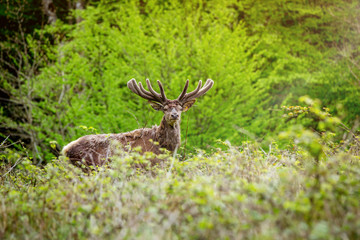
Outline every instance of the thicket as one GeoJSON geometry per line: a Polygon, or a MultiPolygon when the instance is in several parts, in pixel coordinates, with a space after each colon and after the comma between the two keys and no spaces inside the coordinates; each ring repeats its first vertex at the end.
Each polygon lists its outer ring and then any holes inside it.
{"type": "MultiPolygon", "coordinates": [[[[15,37],[2,42],[2,57],[1,89],[10,97],[1,108],[1,134],[3,139],[21,140],[29,150],[35,162],[47,161],[52,157],[49,148],[50,142],[56,141],[61,146],[82,135],[92,133],[122,132],[159,123],[162,114],[153,111],[145,101],[130,93],[125,84],[132,77],[143,82],[146,78],[163,81],[168,96],[175,98],[180,92],[186,79],[190,79],[191,87],[195,88],[197,80],[211,78],[215,81],[215,87],[192,108],[182,119],[182,138],[190,149],[199,148],[208,149],[215,145],[217,139],[228,140],[236,145],[248,139],[263,140],[285,129],[289,124],[281,119],[281,105],[295,105],[298,98],[303,95],[319,98],[330,111],[341,116],[344,123],[352,126],[359,115],[359,43],[359,3],[355,1],[318,1],[314,2],[294,1],[280,1],[130,1],[126,2],[98,1],[90,2],[85,10],[72,12],[71,18],[81,19],[80,23],[70,24],[60,21],[29,34],[25,31],[15,37]],[[3,63],[10,63],[11,68],[3,63]]],[[[20,21],[26,14],[11,15],[20,21]]]]}
{"type": "Polygon", "coordinates": [[[305,103],[312,103],[312,107],[299,114],[300,109],[286,110],[294,114],[304,115],[313,120],[320,119],[317,126],[323,130],[323,134],[319,135],[300,125],[280,135],[290,142],[288,149],[279,149],[276,142],[272,143],[266,152],[257,143],[245,142],[240,147],[232,146],[225,142],[226,150],[219,150],[209,155],[202,150],[180,162],[177,156],[167,156],[162,163],[154,167],[138,169],[131,167],[133,163],[149,161],[147,156],[141,155],[136,152],[118,154],[109,165],[91,173],[86,174],[62,157],[53,161],[42,168],[34,165],[29,159],[22,158],[16,153],[7,154],[7,158],[12,160],[13,164],[0,163],[0,194],[5,197],[0,198],[0,238],[6,239],[156,239],[358,239],[360,235],[360,138],[349,131],[352,140],[344,150],[344,145],[333,144],[333,131],[340,124],[339,120],[321,109],[319,103],[308,98],[304,98],[305,103]]]}

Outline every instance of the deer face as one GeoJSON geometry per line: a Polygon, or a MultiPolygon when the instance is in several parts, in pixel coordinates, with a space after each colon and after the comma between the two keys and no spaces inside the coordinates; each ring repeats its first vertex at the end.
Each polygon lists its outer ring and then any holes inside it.
{"type": "Polygon", "coordinates": [[[163,105],[159,103],[149,101],[150,104],[153,108],[154,109],[158,111],[163,111],[166,122],[171,126],[172,126],[176,123],[180,122],[182,112],[186,112],[195,102],[197,100],[192,100],[182,104],[177,100],[167,100],[163,105]]]}

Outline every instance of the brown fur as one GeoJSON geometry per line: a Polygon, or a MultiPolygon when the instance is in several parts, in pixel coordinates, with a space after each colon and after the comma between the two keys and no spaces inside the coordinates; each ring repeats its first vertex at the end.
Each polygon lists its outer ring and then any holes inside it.
{"type": "MultiPolygon", "coordinates": [[[[180,121],[175,122],[172,126],[167,123],[164,116],[161,122],[160,126],[154,126],[151,128],[147,128],[137,129],[130,132],[115,134],[106,134],[90,135],[84,136],[70,143],[64,147],[62,153],[69,158],[70,161],[75,165],[80,166],[83,159],[86,166],[102,166],[115,154],[117,149],[120,148],[127,151],[137,147],[141,147],[141,152],[152,152],[156,154],[162,154],[161,147],[172,152],[173,151],[180,146],[180,121]]],[[[152,166],[160,160],[156,158],[151,160],[152,166]]]]}

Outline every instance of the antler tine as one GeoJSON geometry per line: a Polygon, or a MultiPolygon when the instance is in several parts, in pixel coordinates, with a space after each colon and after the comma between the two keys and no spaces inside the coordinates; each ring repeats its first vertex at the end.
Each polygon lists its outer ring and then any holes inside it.
{"type": "Polygon", "coordinates": [[[157,100],[157,101],[162,102],[164,101],[161,99],[161,95],[155,91],[152,87],[150,82],[149,79],[146,79],[146,82],[149,89],[152,94],[157,100]]]}
{"type": "Polygon", "coordinates": [[[142,92],[150,97],[153,97],[153,95],[148,91],[143,88],[145,87],[143,87],[141,82],[140,81],[138,85],[139,87],[142,92]]]}
{"type": "Polygon", "coordinates": [[[187,80],[185,84],[184,88],[182,92],[177,99],[179,101],[181,101],[185,95],[188,88],[189,82],[189,80],[187,80]]]}
{"type": "Polygon", "coordinates": [[[213,80],[209,79],[208,78],[205,84],[201,90],[197,93],[195,97],[198,97],[204,95],[211,87],[212,89],[213,84],[214,84],[213,80]]]}
{"type": "Polygon", "coordinates": [[[211,79],[207,79],[206,83],[205,84],[200,91],[204,91],[202,90],[208,87],[208,85],[213,84],[213,81],[211,79]]]}
{"type": "Polygon", "coordinates": [[[165,101],[167,100],[167,99],[162,85],[160,81],[158,79],[157,82],[159,86],[160,92],[164,102],[165,101]]]}
{"type": "Polygon", "coordinates": [[[189,100],[197,98],[203,95],[212,87],[214,83],[213,80],[209,79],[208,79],[203,87],[201,89],[201,80],[200,80],[197,88],[193,91],[185,95],[181,102],[184,102],[189,101],[189,100]]]}
{"type": "Polygon", "coordinates": [[[137,84],[135,79],[130,79],[132,80],[128,81],[127,85],[130,90],[141,97],[148,100],[153,101],[161,102],[161,99],[156,98],[156,97],[149,92],[147,91],[143,88],[141,83],[139,81],[139,87],[137,84]]]}
{"type": "MultiPolygon", "coordinates": [[[[183,91],[184,92],[180,95],[183,95],[181,99],[179,96],[178,100],[184,102],[186,102],[188,99],[199,91],[202,85],[202,81],[200,79],[197,87],[194,91],[193,91],[189,93],[186,93],[186,91],[183,91]]],[[[185,88],[183,89],[185,90],[185,88]]]]}
{"type": "Polygon", "coordinates": [[[202,80],[199,80],[199,82],[197,88],[193,91],[189,93],[186,94],[184,98],[184,99],[188,99],[197,93],[200,89],[202,85],[202,80]]]}
{"type": "Polygon", "coordinates": [[[136,80],[134,78],[130,80],[127,82],[127,84],[128,88],[133,92],[136,94],[139,94],[136,89],[133,85],[135,83],[132,83],[136,80]]]}

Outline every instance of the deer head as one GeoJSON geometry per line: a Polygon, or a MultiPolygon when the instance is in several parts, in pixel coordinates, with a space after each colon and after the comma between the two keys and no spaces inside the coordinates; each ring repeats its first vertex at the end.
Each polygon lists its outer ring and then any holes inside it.
{"type": "Polygon", "coordinates": [[[127,84],[128,88],[133,92],[143,98],[148,100],[153,109],[164,112],[164,117],[167,123],[171,126],[173,126],[180,121],[182,111],[185,112],[192,107],[195,102],[197,98],[205,94],[214,84],[213,80],[208,79],[202,88],[202,81],[200,80],[197,87],[194,91],[187,93],[189,83],[189,79],[186,82],[183,90],[177,99],[173,100],[169,100],[166,96],[162,85],[159,79],[157,82],[159,86],[160,93],[156,92],[152,87],[150,81],[146,78],[146,83],[149,91],[145,90],[140,81],[137,85],[136,79],[131,79],[127,84]]]}

